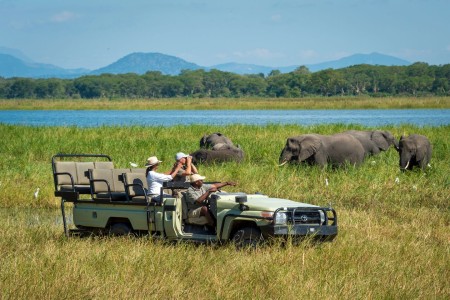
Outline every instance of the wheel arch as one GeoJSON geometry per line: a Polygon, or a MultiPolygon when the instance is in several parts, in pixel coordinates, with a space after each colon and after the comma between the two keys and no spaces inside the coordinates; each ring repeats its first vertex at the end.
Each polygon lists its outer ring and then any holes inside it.
{"type": "Polygon", "coordinates": [[[233,235],[240,229],[247,227],[258,228],[258,227],[255,220],[254,220],[232,219],[228,227],[228,230],[223,234],[223,238],[227,240],[230,240],[233,235]]]}
{"type": "Polygon", "coordinates": [[[108,228],[112,225],[118,223],[123,223],[129,225],[132,230],[134,230],[133,226],[131,222],[128,218],[122,217],[110,217],[107,222],[106,227],[107,228],[108,228]]]}

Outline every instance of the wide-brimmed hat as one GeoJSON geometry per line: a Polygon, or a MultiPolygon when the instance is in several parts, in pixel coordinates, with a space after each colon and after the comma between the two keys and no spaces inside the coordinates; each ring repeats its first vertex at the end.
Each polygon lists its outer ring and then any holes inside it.
{"type": "Polygon", "coordinates": [[[194,174],[190,176],[190,181],[191,183],[201,180],[203,180],[207,177],[202,176],[198,174],[194,174]]]}
{"type": "Polygon", "coordinates": [[[188,155],[182,152],[178,152],[175,157],[175,158],[177,161],[183,158],[189,157],[188,156],[188,155]]]}
{"type": "Polygon", "coordinates": [[[151,156],[153,157],[149,157],[145,166],[148,167],[153,166],[162,162],[163,161],[157,160],[159,159],[155,156],[151,156]]]}

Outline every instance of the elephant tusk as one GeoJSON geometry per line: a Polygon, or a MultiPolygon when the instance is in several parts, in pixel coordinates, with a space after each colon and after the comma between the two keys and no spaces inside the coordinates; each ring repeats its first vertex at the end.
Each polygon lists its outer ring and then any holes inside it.
{"type": "Polygon", "coordinates": [[[285,160],[284,162],[278,165],[280,167],[284,165],[289,161],[285,160]]]}
{"type": "Polygon", "coordinates": [[[407,164],[404,169],[407,170],[409,165],[410,161],[408,160],[407,164]]]}

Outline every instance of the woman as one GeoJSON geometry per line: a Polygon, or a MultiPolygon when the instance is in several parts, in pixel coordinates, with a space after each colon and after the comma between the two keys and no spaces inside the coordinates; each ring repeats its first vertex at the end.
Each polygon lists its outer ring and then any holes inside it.
{"type": "MultiPolygon", "coordinates": [[[[182,164],[180,163],[177,164],[172,171],[164,173],[157,172],[159,165],[162,161],[158,160],[157,156],[153,156],[148,158],[148,162],[145,166],[147,167],[146,171],[146,175],[148,186],[148,195],[152,201],[161,202],[160,193],[161,189],[163,186],[163,182],[167,182],[172,180],[173,178],[182,167],[182,164]]],[[[171,197],[171,195],[163,194],[163,197],[171,197]]]]}
{"type": "Polygon", "coordinates": [[[189,182],[188,177],[193,174],[198,174],[198,170],[192,162],[192,157],[182,152],[178,152],[175,157],[176,162],[174,164],[171,172],[175,170],[175,169],[181,162],[181,169],[176,173],[174,177],[174,181],[179,182],[189,182]]]}

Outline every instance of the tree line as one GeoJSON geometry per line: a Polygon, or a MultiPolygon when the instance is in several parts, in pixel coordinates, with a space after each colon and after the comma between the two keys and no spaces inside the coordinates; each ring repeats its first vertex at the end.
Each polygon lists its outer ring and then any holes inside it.
{"type": "Polygon", "coordinates": [[[206,97],[278,97],[335,96],[367,95],[376,97],[405,95],[410,96],[450,96],[450,64],[437,66],[419,62],[408,66],[387,66],[357,65],[340,69],[328,69],[311,73],[307,67],[301,66],[292,72],[284,74],[277,70],[271,71],[267,76],[263,74],[242,75],[216,70],[183,70],[178,76],[164,75],[160,72],[150,71],[142,75],[133,73],[113,75],[109,74],[83,76],[75,79],[64,79],[52,78],[42,79],[20,78],[0,78],[0,98],[7,99],[18,99],[27,98],[34,99],[69,98],[73,99],[80,98],[90,99],[95,98],[137,98],[206,97]]]}

